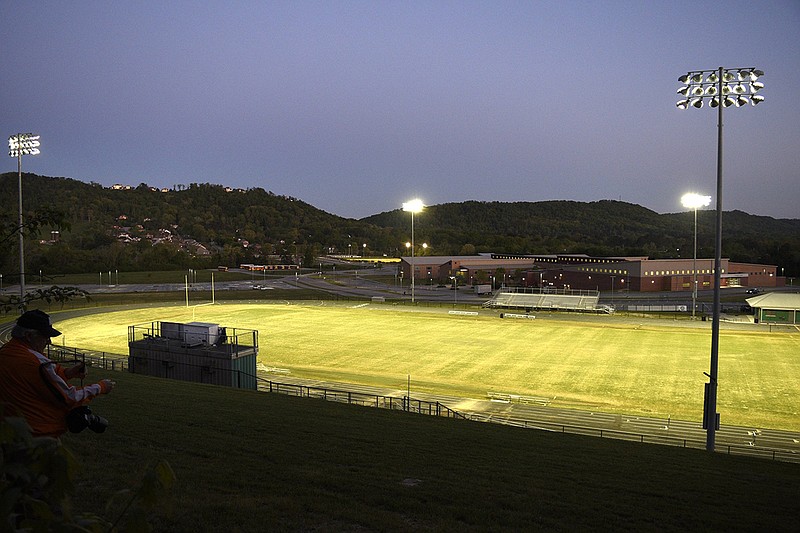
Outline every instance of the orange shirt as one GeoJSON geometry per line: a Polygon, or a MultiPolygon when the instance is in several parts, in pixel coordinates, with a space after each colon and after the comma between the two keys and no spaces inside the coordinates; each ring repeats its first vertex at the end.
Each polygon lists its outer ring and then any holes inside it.
{"type": "Polygon", "coordinates": [[[87,403],[96,396],[105,392],[103,384],[94,384],[79,388],[69,385],[62,366],[52,362],[40,353],[32,349],[24,340],[13,338],[0,348],[0,400],[3,417],[23,416],[27,422],[34,436],[43,436],[58,437],[67,431],[66,416],[71,409],[87,403]]]}

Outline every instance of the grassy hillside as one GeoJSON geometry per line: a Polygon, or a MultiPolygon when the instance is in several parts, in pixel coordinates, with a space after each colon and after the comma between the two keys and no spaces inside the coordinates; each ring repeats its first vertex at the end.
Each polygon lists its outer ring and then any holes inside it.
{"type": "Polygon", "coordinates": [[[800,465],[713,454],[707,452],[550,433],[330,403],[321,401],[170,381],[127,374],[111,374],[118,384],[113,393],[94,402],[94,411],[108,417],[112,424],[105,434],[84,433],[63,438],[84,464],[75,502],[80,509],[100,512],[113,491],[136,482],[147,465],[164,458],[171,464],[179,480],[171,512],[152,518],[158,531],[468,531],[595,530],[640,531],[795,531],[800,510],[800,465]]]}

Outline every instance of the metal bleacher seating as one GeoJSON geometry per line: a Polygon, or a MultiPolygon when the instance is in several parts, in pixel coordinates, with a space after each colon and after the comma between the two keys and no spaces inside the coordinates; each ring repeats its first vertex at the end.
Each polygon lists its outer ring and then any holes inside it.
{"type": "Polygon", "coordinates": [[[529,289],[504,289],[496,292],[493,298],[484,304],[485,307],[519,309],[542,309],[575,311],[608,312],[607,306],[599,306],[599,291],[572,291],[568,289],[555,291],[541,292],[534,292],[529,289]]]}

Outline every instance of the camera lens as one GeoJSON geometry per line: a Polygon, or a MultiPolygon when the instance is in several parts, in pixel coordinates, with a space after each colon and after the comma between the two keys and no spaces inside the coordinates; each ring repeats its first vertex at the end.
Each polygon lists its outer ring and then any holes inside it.
{"type": "Polygon", "coordinates": [[[88,415],[88,425],[89,429],[96,433],[103,433],[108,426],[108,422],[105,418],[95,415],[88,415]]]}

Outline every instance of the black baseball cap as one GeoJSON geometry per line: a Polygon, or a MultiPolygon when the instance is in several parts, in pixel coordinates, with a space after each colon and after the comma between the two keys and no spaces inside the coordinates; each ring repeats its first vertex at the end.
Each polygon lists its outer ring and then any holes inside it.
{"type": "Polygon", "coordinates": [[[50,316],[41,310],[32,310],[24,313],[17,319],[17,325],[23,328],[31,329],[35,330],[44,336],[53,337],[61,335],[61,332],[53,328],[50,316]]]}

